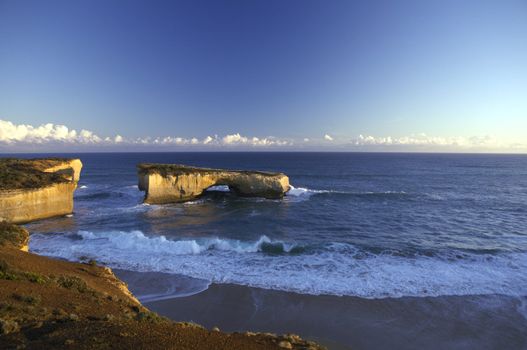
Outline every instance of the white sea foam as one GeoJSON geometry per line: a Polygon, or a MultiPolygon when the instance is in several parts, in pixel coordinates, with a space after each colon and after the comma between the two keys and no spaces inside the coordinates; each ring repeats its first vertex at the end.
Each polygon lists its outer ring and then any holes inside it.
{"type": "Polygon", "coordinates": [[[320,193],[329,193],[332,191],[324,190],[315,190],[302,187],[295,187],[292,185],[290,185],[290,189],[286,194],[287,196],[302,197],[308,197],[315,194],[320,193]]]}
{"type": "Polygon", "coordinates": [[[204,239],[170,240],[163,236],[146,236],[141,231],[123,232],[94,232],[82,231],[75,235],[47,235],[35,234],[31,236],[30,249],[40,254],[60,257],[71,260],[77,260],[82,256],[90,256],[113,267],[138,271],[151,271],[177,273],[218,283],[231,283],[311,294],[325,294],[357,296],[371,298],[418,296],[497,294],[520,296],[527,296],[527,253],[511,253],[495,255],[484,254],[454,253],[441,256],[423,256],[405,257],[396,255],[366,253],[349,244],[335,243],[322,247],[312,249],[302,254],[291,254],[298,246],[272,240],[266,236],[260,237],[257,241],[247,242],[217,238],[204,239]]]}
{"type": "Polygon", "coordinates": [[[216,185],[218,186],[213,186],[209,187],[206,191],[226,192],[230,192],[229,186],[225,185],[216,185]]]}
{"type": "Polygon", "coordinates": [[[128,284],[130,289],[133,290],[135,296],[142,302],[150,302],[168,299],[178,297],[188,296],[196,294],[208,289],[210,282],[205,280],[191,278],[178,274],[174,274],[151,272],[144,273],[114,269],[114,273],[128,284]]]}
{"type": "Polygon", "coordinates": [[[85,189],[89,187],[87,185],[83,185],[78,188],[83,189],[85,189]]]}
{"type": "Polygon", "coordinates": [[[301,187],[295,187],[290,184],[290,189],[286,195],[295,197],[304,198],[308,198],[314,195],[319,194],[329,194],[352,195],[358,196],[367,195],[405,195],[408,194],[404,191],[383,191],[375,192],[371,191],[361,192],[343,191],[335,190],[322,190],[312,189],[301,187]]]}

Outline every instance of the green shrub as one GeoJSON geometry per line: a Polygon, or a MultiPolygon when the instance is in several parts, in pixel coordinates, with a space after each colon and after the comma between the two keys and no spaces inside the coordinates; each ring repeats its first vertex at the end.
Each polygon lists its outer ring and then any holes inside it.
{"type": "Polygon", "coordinates": [[[31,272],[25,272],[24,275],[30,282],[41,284],[48,282],[48,278],[45,276],[37,273],[31,272]]]}
{"type": "Polygon", "coordinates": [[[148,311],[142,311],[138,313],[137,312],[136,319],[139,321],[147,322],[158,323],[164,320],[164,318],[163,318],[156,313],[148,311]]]}
{"type": "Polygon", "coordinates": [[[88,291],[88,287],[85,281],[77,277],[65,276],[60,276],[57,281],[60,286],[67,289],[75,289],[82,293],[88,291]]]}
{"type": "Polygon", "coordinates": [[[2,221],[0,221],[0,246],[10,245],[19,248],[27,244],[29,237],[28,231],[22,227],[2,221]]]}
{"type": "Polygon", "coordinates": [[[0,271],[0,279],[7,280],[19,280],[19,277],[15,274],[10,272],[4,271],[0,271]]]}
{"type": "Polygon", "coordinates": [[[64,176],[59,173],[44,172],[41,170],[64,162],[66,159],[55,158],[45,159],[27,159],[5,158],[0,158],[0,189],[10,189],[33,188],[37,188],[47,186],[56,183],[67,182],[64,176]]]}

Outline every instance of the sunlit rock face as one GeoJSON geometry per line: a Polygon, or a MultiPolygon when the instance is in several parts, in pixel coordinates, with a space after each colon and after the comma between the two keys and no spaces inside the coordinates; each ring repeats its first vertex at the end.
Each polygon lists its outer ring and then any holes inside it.
{"type": "Polygon", "coordinates": [[[145,203],[158,204],[189,201],[199,197],[208,188],[212,186],[223,185],[229,186],[232,191],[241,196],[260,197],[271,199],[282,198],[290,188],[289,179],[285,174],[255,171],[243,171],[216,169],[199,168],[173,164],[140,164],[138,167],[139,189],[145,192],[145,203]]]}
{"type": "Polygon", "coordinates": [[[73,212],[73,194],[76,189],[83,163],[78,159],[43,159],[27,160],[7,159],[1,160],[0,175],[0,221],[5,221],[13,223],[24,223],[40,219],[69,214],[73,212]]]}

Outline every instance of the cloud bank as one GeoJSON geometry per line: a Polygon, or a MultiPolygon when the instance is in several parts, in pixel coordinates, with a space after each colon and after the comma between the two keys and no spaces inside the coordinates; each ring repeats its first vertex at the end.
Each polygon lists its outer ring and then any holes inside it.
{"type": "Polygon", "coordinates": [[[209,135],[202,138],[173,136],[128,138],[119,134],[111,136],[100,136],[89,130],[82,129],[78,131],[65,126],[49,123],[38,126],[19,124],[0,119],[0,146],[4,151],[35,150],[51,149],[68,151],[72,147],[78,150],[115,149],[131,149],[138,150],[159,147],[169,149],[253,149],[313,150],[360,151],[435,151],[474,152],[486,151],[495,152],[527,152],[527,143],[506,143],[490,135],[467,137],[450,137],[430,136],[422,133],[409,136],[397,137],[389,136],[381,137],[361,134],[356,137],[347,137],[333,136],[327,133],[318,137],[304,137],[296,139],[287,139],[270,136],[265,137],[245,136],[237,132],[223,136],[209,135]]]}
{"type": "Polygon", "coordinates": [[[481,137],[472,137],[468,138],[464,137],[443,137],[429,136],[425,134],[419,134],[410,136],[395,138],[397,137],[379,137],[358,135],[360,136],[352,141],[352,144],[359,146],[371,145],[378,146],[446,146],[469,147],[493,147],[504,146],[495,138],[489,135],[481,137]]]}
{"type": "Polygon", "coordinates": [[[157,137],[126,138],[118,134],[114,136],[100,137],[93,132],[88,130],[78,130],[70,129],[64,125],[57,125],[49,123],[36,127],[24,124],[15,124],[9,121],[0,120],[0,144],[15,146],[22,144],[44,144],[55,143],[86,145],[118,145],[122,144],[162,146],[225,146],[223,147],[236,146],[267,147],[276,146],[288,146],[292,144],[291,141],[277,138],[272,136],[266,137],[249,137],[243,136],[239,133],[230,134],[220,137],[218,135],[210,136],[200,139],[195,137],[189,138],[173,136],[157,137]]]}
{"type": "MultiPolygon", "coordinates": [[[[34,127],[30,125],[21,124],[17,125],[9,121],[0,120],[0,142],[9,144],[18,142],[27,143],[66,142],[73,142],[89,144],[90,143],[99,143],[103,141],[100,137],[87,130],[82,130],[78,132],[75,130],[71,130],[67,127],[63,125],[55,125],[50,123],[42,125],[38,127],[34,127]]],[[[122,140],[122,136],[116,135],[114,141],[122,140]]]]}

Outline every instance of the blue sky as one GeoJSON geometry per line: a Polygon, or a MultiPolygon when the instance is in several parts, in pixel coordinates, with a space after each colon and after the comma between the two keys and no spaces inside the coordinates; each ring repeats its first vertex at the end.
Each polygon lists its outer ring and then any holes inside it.
{"type": "Polygon", "coordinates": [[[226,147],[321,150],[527,151],[527,1],[324,1],[320,0],[212,1],[58,1],[0,0],[0,150],[116,149],[123,148],[205,149],[226,147]]]}

